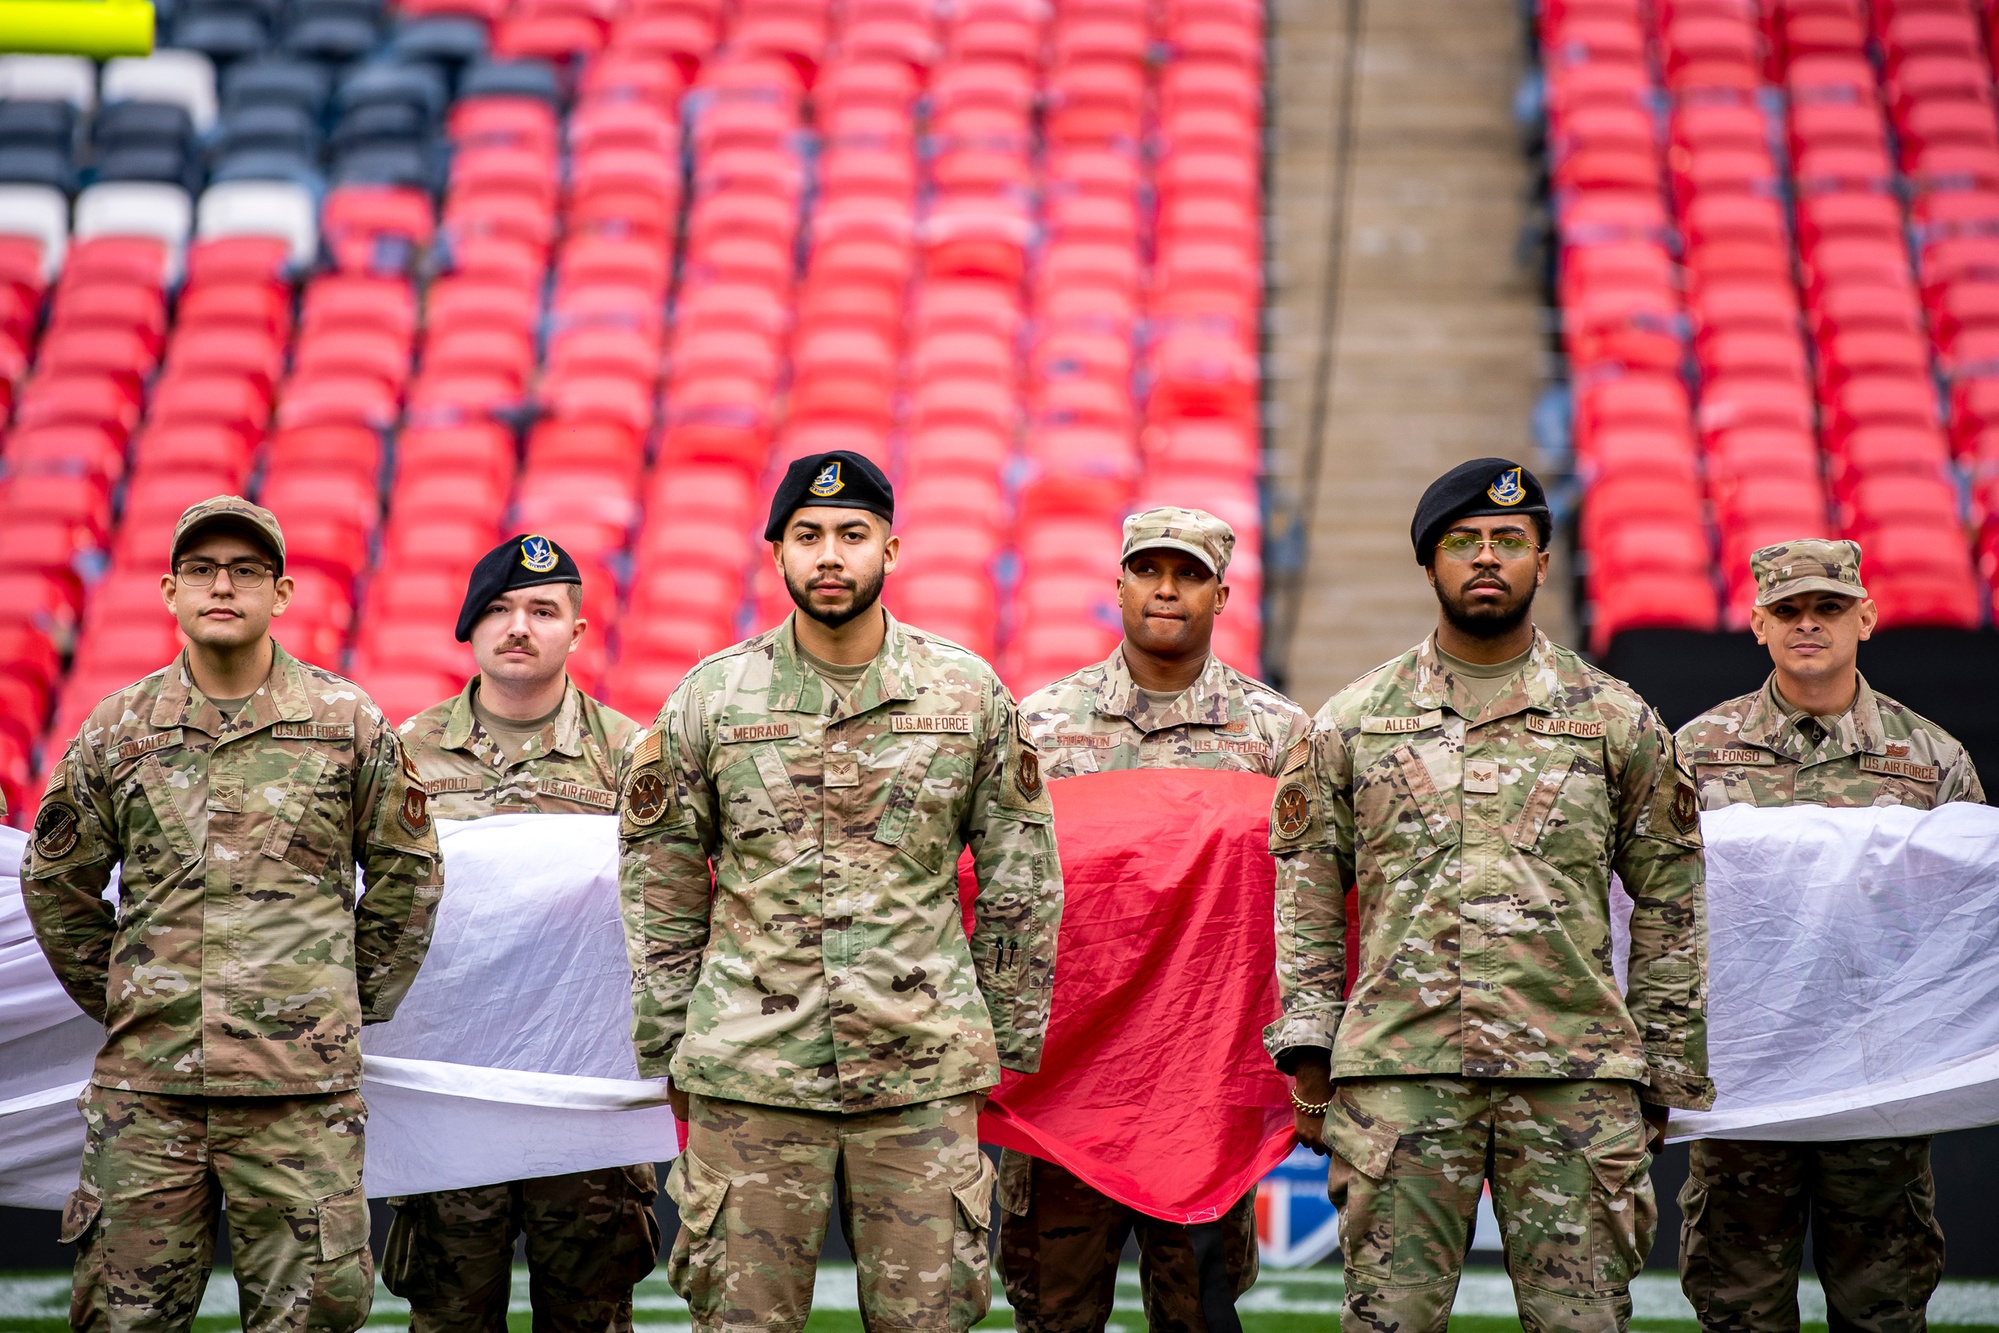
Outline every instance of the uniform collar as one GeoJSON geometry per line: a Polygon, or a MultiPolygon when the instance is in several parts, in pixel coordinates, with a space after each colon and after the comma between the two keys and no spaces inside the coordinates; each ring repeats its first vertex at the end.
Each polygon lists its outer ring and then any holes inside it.
{"type": "Polygon", "coordinates": [[[270,673],[259,692],[253,692],[233,721],[226,724],[219,710],[194,684],[189,658],[190,650],[185,647],[164,673],[164,683],[151,713],[151,725],[162,728],[187,727],[219,739],[234,740],[280,722],[309,721],[314,714],[299,662],[273,639],[273,659],[270,673]]]}
{"type": "MultiPolygon", "coordinates": [[[[522,753],[522,760],[543,757],[550,752],[573,758],[583,755],[583,696],[572,680],[566,680],[564,695],[554,720],[542,730],[534,740],[547,747],[539,752],[522,753]]],[[[452,702],[440,740],[441,748],[476,754],[475,738],[491,743],[473,711],[472,702],[481,677],[474,675],[452,702]]]]}
{"type": "Polygon", "coordinates": [[[1247,716],[1246,704],[1222,663],[1211,652],[1196,680],[1167,706],[1159,709],[1150,703],[1130,675],[1122,643],[1102,665],[1103,678],[1097,690],[1096,709],[1100,714],[1125,718],[1146,733],[1182,725],[1221,727],[1247,716]]]}
{"type": "Polygon", "coordinates": [[[833,715],[836,719],[857,716],[891,701],[908,701],[918,697],[908,634],[898,620],[884,608],[886,631],[884,643],[856,691],[851,708],[844,708],[821,677],[801,657],[796,646],[794,623],[799,612],[794,611],[780,626],[766,634],[763,646],[772,656],[772,681],[769,707],[773,710],[833,715]]]}
{"type": "Polygon", "coordinates": [[[1817,762],[1858,753],[1886,754],[1886,742],[1878,700],[1862,674],[1857,676],[1857,695],[1846,713],[1836,720],[1829,731],[1815,740],[1807,738],[1802,725],[1811,714],[1791,706],[1780,696],[1774,671],[1747,710],[1737,735],[1748,743],[1770,749],[1797,762],[1817,762]]]}
{"type": "Polygon", "coordinates": [[[1557,712],[1555,699],[1561,676],[1551,641],[1536,627],[1529,659],[1482,711],[1470,691],[1445,664],[1439,652],[1434,630],[1417,649],[1415,665],[1415,687],[1410,696],[1410,703],[1420,709],[1449,708],[1470,722],[1477,723],[1502,718],[1526,711],[1557,712]]]}

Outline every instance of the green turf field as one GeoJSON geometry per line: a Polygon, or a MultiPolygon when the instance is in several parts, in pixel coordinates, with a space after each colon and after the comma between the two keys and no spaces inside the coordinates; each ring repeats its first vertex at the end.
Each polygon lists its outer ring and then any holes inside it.
{"type": "MultiPolygon", "coordinates": [[[[1342,1285],[1336,1268],[1266,1273],[1239,1305],[1246,1333],[1334,1333],[1342,1285]]],[[[68,1279],[62,1274],[0,1275],[0,1329],[10,1333],[65,1333],[68,1279]]],[[[1463,1333],[1518,1333],[1505,1275],[1489,1268],[1467,1273],[1450,1327],[1463,1333]]],[[[1999,1333],[1999,1282],[1947,1282],[1930,1305],[1932,1327],[1999,1333]]],[[[826,1265],[819,1275],[811,1333],[861,1333],[852,1266],[826,1265]]],[[[1697,1330],[1671,1274],[1646,1274],[1634,1288],[1635,1330],[1697,1330]]],[[[660,1275],[643,1282],[637,1294],[637,1324],[664,1330],[689,1327],[685,1309],[660,1275]]],[[[224,1271],[210,1283],[196,1333],[217,1333],[236,1328],[234,1283],[224,1271]]],[[[1110,1327],[1113,1333],[1144,1333],[1135,1268],[1121,1273],[1117,1314],[1110,1327]]],[[[1824,1330],[1824,1303],[1816,1282],[1807,1281],[1800,1292],[1806,1330],[1824,1330]]],[[[379,1289],[370,1328],[403,1326],[405,1306],[379,1289]]],[[[525,1270],[517,1270],[510,1326],[515,1333],[529,1333],[525,1270]]],[[[1012,1321],[1001,1296],[983,1328],[1006,1329],[1012,1321]]]]}

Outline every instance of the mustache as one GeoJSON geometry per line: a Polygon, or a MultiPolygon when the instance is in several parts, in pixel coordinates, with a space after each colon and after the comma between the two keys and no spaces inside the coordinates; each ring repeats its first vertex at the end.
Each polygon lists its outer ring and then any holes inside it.
{"type": "Polygon", "coordinates": [[[1476,588],[1491,587],[1504,592],[1513,592],[1512,585],[1496,574],[1483,573],[1475,575],[1462,584],[1458,594],[1462,596],[1476,588]]]}

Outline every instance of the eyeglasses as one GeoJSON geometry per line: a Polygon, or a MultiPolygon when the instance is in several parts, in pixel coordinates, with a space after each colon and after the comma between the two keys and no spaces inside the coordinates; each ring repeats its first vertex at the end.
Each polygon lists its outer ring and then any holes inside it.
{"type": "Polygon", "coordinates": [[[1538,549],[1536,543],[1519,534],[1504,534],[1488,537],[1469,532],[1451,532],[1439,539],[1436,549],[1454,560],[1468,560],[1474,558],[1482,548],[1489,547],[1500,559],[1518,559],[1538,549]]]}
{"type": "Polygon", "coordinates": [[[190,560],[181,563],[176,570],[176,577],[193,587],[207,587],[214,583],[219,572],[226,569],[231,586],[238,588],[254,588],[260,586],[271,572],[270,567],[260,562],[240,561],[222,565],[212,561],[190,560]]]}

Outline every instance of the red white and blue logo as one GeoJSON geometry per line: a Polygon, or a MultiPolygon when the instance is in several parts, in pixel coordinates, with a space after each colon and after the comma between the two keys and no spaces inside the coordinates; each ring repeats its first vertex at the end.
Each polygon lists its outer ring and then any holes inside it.
{"type": "Polygon", "coordinates": [[[1337,1211],[1328,1198],[1328,1160],[1299,1145],[1259,1183],[1255,1204],[1257,1234],[1262,1262],[1274,1268],[1304,1267],[1317,1263],[1338,1248],[1337,1211]]]}

